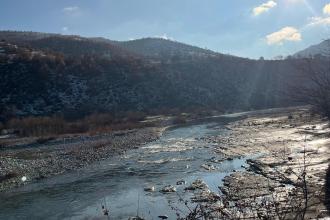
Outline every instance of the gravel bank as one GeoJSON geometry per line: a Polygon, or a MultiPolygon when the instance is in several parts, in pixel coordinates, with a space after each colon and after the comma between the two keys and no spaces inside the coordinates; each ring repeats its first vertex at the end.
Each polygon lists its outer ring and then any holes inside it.
{"type": "Polygon", "coordinates": [[[61,138],[59,138],[42,143],[30,143],[25,139],[23,144],[18,140],[10,142],[19,144],[2,147],[0,154],[0,191],[6,190],[44,178],[63,173],[72,170],[78,169],[98,161],[106,159],[117,154],[120,154],[128,150],[136,148],[141,145],[156,140],[161,134],[163,129],[159,128],[145,128],[132,130],[116,132],[99,135],[84,135],[61,138]]]}

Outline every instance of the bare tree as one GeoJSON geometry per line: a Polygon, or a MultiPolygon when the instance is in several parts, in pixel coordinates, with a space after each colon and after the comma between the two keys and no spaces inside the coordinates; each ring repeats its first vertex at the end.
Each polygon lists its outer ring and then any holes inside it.
{"type": "Polygon", "coordinates": [[[290,96],[296,101],[306,104],[311,105],[315,111],[317,113],[330,119],[330,54],[330,40],[329,42],[328,50],[324,51],[324,56],[315,56],[312,58],[300,59],[292,61],[297,67],[299,71],[298,78],[292,83],[290,92],[290,96]]]}
{"type": "Polygon", "coordinates": [[[330,215],[330,164],[327,170],[326,176],[325,189],[325,204],[330,215]]]}

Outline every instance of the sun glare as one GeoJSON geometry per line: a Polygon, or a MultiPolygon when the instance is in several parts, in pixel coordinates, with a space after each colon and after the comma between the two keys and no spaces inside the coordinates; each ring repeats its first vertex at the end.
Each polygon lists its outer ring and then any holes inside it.
{"type": "Polygon", "coordinates": [[[305,5],[309,10],[311,12],[315,15],[317,14],[313,8],[308,1],[309,0],[285,0],[283,1],[289,5],[300,3],[305,5]]]}

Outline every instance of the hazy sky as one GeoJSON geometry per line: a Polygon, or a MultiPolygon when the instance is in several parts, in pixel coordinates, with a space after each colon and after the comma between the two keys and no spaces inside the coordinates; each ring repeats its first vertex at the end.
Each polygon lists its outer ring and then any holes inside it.
{"type": "Polygon", "coordinates": [[[240,56],[256,58],[262,56],[269,58],[279,55],[286,55],[291,54],[306,47],[320,42],[324,39],[330,38],[330,0],[199,0],[0,0],[0,30],[20,30],[82,35],[83,36],[99,36],[117,40],[126,40],[147,37],[163,37],[213,50],[224,53],[228,53],[240,56]]]}

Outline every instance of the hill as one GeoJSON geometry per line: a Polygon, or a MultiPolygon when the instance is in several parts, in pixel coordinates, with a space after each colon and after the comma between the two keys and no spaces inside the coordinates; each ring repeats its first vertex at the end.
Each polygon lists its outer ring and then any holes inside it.
{"type": "MultiPolygon", "coordinates": [[[[2,120],[15,116],[63,114],[77,117],[95,112],[111,112],[116,113],[128,111],[139,111],[149,113],[164,112],[175,109],[182,111],[193,111],[200,108],[228,111],[256,109],[285,106],[294,104],[287,101],[288,86],[290,82],[299,83],[295,77],[301,69],[301,60],[281,60],[277,61],[253,60],[219,54],[214,52],[175,42],[158,39],[147,39],[121,43],[98,39],[85,38],[74,36],[62,36],[43,34],[31,34],[26,40],[21,33],[12,34],[7,38],[0,34],[1,38],[6,38],[0,44],[0,70],[2,79],[0,83],[0,105],[2,120]]],[[[320,67],[319,63],[315,63],[315,69],[320,67]]],[[[311,62],[320,62],[315,60],[311,62]]]]}
{"type": "Polygon", "coordinates": [[[220,55],[210,50],[202,49],[198,47],[193,46],[165,39],[159,38],[145,38],[141,39],[133,40],[130,41],[116,42],[117,45],[130,51],[136,54],[142,55],[151,58],[156,58],[161,59],[173,57],[185,57],[189,58],[196,57],[203,57],[220,55]]]}
{"type": "Polygon", "coordinates": [[[119,47],[114,44],[109,43],[109,42],[86,38],[74,35],[67,35],[53,34],[30,32],[18,32],[2,31],[0,34],[0,39],[4,41],[16,44],[20,46],[32,48],[51,52],[60,53],[66,56],[79,56],[88,55],[101,56],[110,58],[113,56],[119,56],[124,57],[133,56],[130,52],[126,51],[119,47]]]}
{"type": "Polygon", "coordinates": [[[293,56],[297,58],[307,58],[319,56],[330,57],[330,40],[326,40],[317,45],[313,45],[305,49],[294,54],[293,56]]]}

